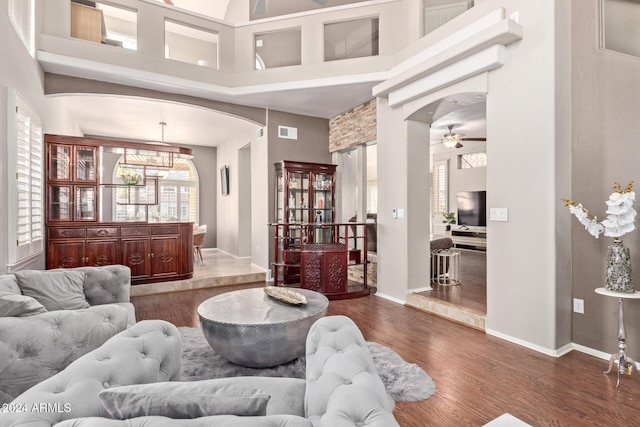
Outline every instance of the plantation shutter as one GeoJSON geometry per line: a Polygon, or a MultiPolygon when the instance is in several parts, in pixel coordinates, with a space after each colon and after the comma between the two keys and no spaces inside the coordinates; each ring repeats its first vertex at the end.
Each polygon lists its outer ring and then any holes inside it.
{"type": "Polygon", "coordinates": [[[447,161],[439,162],[434,164],[433,173],[433,218],[440,217],[447,212],[447,161]]]}
{"type": "Polygon", "coordinates": [[[16,261],[42,251],[43,247],[43,137],[40,119],[37,115],[18,95],[16,101],[16,178],[16,261]]]}

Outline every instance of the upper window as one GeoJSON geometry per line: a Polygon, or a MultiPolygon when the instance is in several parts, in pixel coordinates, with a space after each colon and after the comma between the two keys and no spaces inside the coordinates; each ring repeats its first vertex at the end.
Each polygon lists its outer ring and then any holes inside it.
{"type": "Polygon", "coordinates": [[[92,1],[82,0],[71,0],[71,37],[133,50],[137,50],[137,11],[92,1]]]}
{"type": "Polygon", "coordinates": [[[602,22],[603,30],[603,47],[607,49],[638,57],[640,57],[640,24],[640,2],[636,0],[603,0],[602,22]]]}
{"type": "Polygon", "coordinates": [[[469,153],[463,154],[458,156],[458,169],[467,169],[485,167],[487,166],[487,152],[476,152],[474,153],[469,153]]]}
{"type": "Polygon", "coordinates": [[[286,66],[301,65],[301,30],[298,28],[272,32],[255,34],[256,69],[259,70],[286,66]]]}
{"type": "Polygon", "coordinates": [[[165,19],[165,58],[211,68],[218,69],[218,33],[214,31],[204,30],[165,19]]]}
{"type": "Polygon", "coordinates": [[[15,99],[15,131],[9,163],[9,174],[15,178],[15,213],[11,222],[13,226],[8,228],[10,233],[15,233],[15,239],[8,239],[16,242],[15,251],[11,250],[9,260],[13,264],[43,251],[43,136],[42,127],[39,116],[17,93],[15,99]]]}
{"type": "Polygon", "coordinates": [[[378,30],[379,18],[361,18],[359,19],[324,24],[324,56],[325,61],[329,61],[371,56],[375,56],[379,54],[379,32],[378,30]]]}
{"type": "Polygon", "coordinates": [[[9,0],[8,5],[8,13],[9,19],[18,34],[32,56],[35,54],[34,37],[34,29],[35,15],[34,0],[9,0]]]}

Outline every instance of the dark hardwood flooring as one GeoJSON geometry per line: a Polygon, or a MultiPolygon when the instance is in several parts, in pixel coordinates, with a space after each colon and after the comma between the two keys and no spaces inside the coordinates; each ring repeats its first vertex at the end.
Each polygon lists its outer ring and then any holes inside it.
{"type": "MultiPolygon", "coordinates": [[[[615,426],[640,426],[640,382],[637,375],[622,378],[620,388],[615,388],[616,376],[602,374],[609,362],[575,351],[560,358],[551,357],[485,334],[480,331],[372,295],[356,299],[330,301],[329,315],[343,314],[352,318],[361,329],[366,339],[392,348],[408,362],[418,364],[435,380],[437,387],[435,395],[424,401],[407,403],[397,402],[394,414],[402,427],[417,427],[432,426],[443,427],[480,426],[507,412],[536,427],[615,426]]],[[[199,302],[213,295],[240,288],[236,287],[221,287],[204,290],[183,292],[131,299],[137,310],[138,320],[160,318],[168,320],[179,326],[198,326],[196,309],[199,302]]],[[[260,286],[264,284],[254,284],[241,287],[260,286]]]]}
{"type": "Polygon", "coordinates": [[[486,253],[478,251],[461,250],[460,269],[461,284],[458,286],[446,286],[432,285],[433,290],[421,293],[419,294],[451,303],[461,307],[475,310],[486,314],[487,299],[486,296],[486,253]]]}

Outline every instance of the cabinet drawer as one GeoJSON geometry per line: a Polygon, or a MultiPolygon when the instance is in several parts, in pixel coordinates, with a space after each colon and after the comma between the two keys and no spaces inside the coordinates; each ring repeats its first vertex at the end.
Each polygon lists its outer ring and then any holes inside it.
{"type": "Polygon", "coordinates": [[[159,235],[178,234],[179,232],[178,225],[165,225],[163,226],[156,226],[152,227],[152,234],[155,235],[159,235]]]}
{"type": "Polygon", "coordinates": [[[122,227],[121,230],[121,236],[149,236],[150,234],[150,227],[144,226],[141,226],[137,227],[122,227]]]}
{"type": "Polygon", "coordinates": [[[71,238],[85,238],[85,228],[49,228],[48,233],[50,239],[71,238]]]}
{"type": "Polygon", "coordinates": [[[86,238],[105,237],[117,237],[119,233],[117,227],[92,227],[86,229],[86,238]]]}

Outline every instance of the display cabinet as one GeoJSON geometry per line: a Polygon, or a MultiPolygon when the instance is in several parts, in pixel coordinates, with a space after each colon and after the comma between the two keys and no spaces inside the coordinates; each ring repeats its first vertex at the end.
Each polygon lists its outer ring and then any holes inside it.
{"type": "MultiPolygon", "coordinates": [[[[275,164],[275,223],[285,224],[332,223],[335,217],[334,197],[336,165],[289,161],[283,160],[275,164]]],[[[284,237],[280,242],[283,262],[287,265],[281,268],[282,280],[286,285],[300,282],[300,267],[301,231],[300,227],[293,226],[283,228],[284,237]]],[[[307,236],[314,241],[322,241],[329,237],[323,234],[330,233],[331,229],[318,227],[312,236],[307,236]]]]}
{"type": "Polygon", "coordinates": [[[98,214],[105,203],[140,207],[145,209],[158,203],[159,182],[173,166],[173,159],[177,156],[190,156],[192,151],[186,148],[147,143],[52,135],[46,134],[45,138],[46,148],[46,188],[47,268],[64,268],[121,264],[131,267],[133,284],[191,278],[193,274],[193,253],[192,249],[193,222],[150,223],[146,221],[102,221],[102,215],[98,214]],[[112,178],[113,173],[101,174],[106,159],[115,155],[123,158],[118,165],[110,164],[111,169],[117,167],[117,179],[112,178]],[[112,196],[105,202],[101,199],[107,192],[112,196]]]}
{"type": "Polygon", "coordinates": [[[96,147],[76,145],[58,144],[47,144],[47,218],[48,222],[77,221],[97,221],[97,172],[98,152],[96,147]]]}

